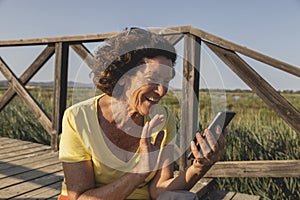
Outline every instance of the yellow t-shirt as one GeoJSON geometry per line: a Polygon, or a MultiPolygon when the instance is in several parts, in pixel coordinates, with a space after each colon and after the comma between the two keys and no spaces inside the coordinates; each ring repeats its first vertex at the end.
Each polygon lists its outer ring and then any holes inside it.
{"type": "MultiPolygon", "coordinates": [[[[135,167],[139,160],[139,149],[127,163],[117,158],[110,150],[104,139],[104,135],[98,121],[97,112],[97,105],[98,99],[104,95],[99,95],[70,107],[65,111],[63,119],[61,140],[60,141],[59,159],[63,162],[78,162],[88,160],[92,160],[93,163],[96,186],[100,187],[117,179],[135,167]]],[[[152,142],[154,142],[157,134],[160,130],[164,130],[165,133],[159,153],[157,164],[158,165],[161,152],[164,146],[168,144],[172,144],[176,142],[175,135],[175,119],[172,113],[164,107],[160,106],[155,106],[154,109],[153,116],[148,116],[144,119],[148,121],[156,114],[164,114],[164,122],[153,130],[152,137],[152,142]]],[[[156,172],[154,170],[147,178],[144,183],[131,194],[127,199],[149,199],[148,182],[154,177],[156,172]]],[[[62,185],[62,195],[67,195],[65,180],[62,185]]]]}

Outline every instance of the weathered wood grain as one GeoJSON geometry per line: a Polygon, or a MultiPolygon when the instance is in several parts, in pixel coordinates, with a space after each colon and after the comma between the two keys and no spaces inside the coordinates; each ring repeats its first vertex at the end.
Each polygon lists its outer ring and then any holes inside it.
{"type": "Polygon", "coordinates": [[[57,151],[58,149],[58,136],[61,132],[62,128],[62,120],[64,112],[66,108],[67,95],[68,65],[69,48],[69,44],[60,42],[55,44],[55,71],[54,90],[54,94],[52,118],[52,131],[50,135],[51,135],[51,145],[53,149],[57,151]]]}
{"type": "Polygon", "coordinates": [[[35,116],[48,133],[52,133],[52,124],[47,114],[38,103],[35,99],[27,90],[22,84],[13,72],[3,60],[0,56],[0,70],[5,77],[9,82],[12,87],[15,91],[25,103],[35,116]]]}
{"type": "MultiPolygon", "coordinates": [[[[200,70],[200,50],[201,48],[200,43],[202,42],[193,36],[189,35],[184,37],[184,50],[183,73],[182,91],[181,104],[181,110],[180,133],[180,151],[184,152],[188,149],[191,140],[193,136],[197,129],[198,117],[198,101],[200,70]]],[[[186,152],[180,157],[179,164],[180,170],[184,170],[188,164],[186,163],[187,157],[186,152]]]]}
{"type": "MultiPolygon", "coordinates": [[[[33,62],[25,71],[20,77],[19,79],[20,81],[23,85],[26,85],[29,81],[43,66],[51,57],[54,53],[54,46],[48,45],[43,51],[33,62]]],[[[11,85],[7,90],[2,96],[0,100],[0,111],[4,109],[4,108],[13,98],[16,94],[11,85]]]]}
{"type": "MultiPolygon", "coordinates": [[[[11,46],[22,46],[27,45],[25,46],[34,45],[38,45],[53,44],[59,42],[67,42],[75,44],[77,43],[94,42],[101,42],[108,38],[109,38],[119,33],[120,32],[109,32],[111,33],[91,34],[85,35],[65,36],[61,37],[43,38],[22,39],[16,40],[10,40],[0,41],[0,47],[11,46]]],[[[189,26],[177,26],[175,27],[160,28],[154,29],[150,29],[150,31],[158,32],[165,29],[169,30],[168,33],[169,35],[172,34],[172,30],[174,34],[183,33],[188,33],[191,27],[189,26]]]]}
{"type": "MultiPolygon", "coordinates": [[[[58,159],[58,152],[51,151],[51,147],[39,144],[30,143],[25,141],[7,138],[0,138],[0,143],[4,142],[11,145],[18,144],[18,146],[27,146],[23,148],[17,148],[9,155],[12,157],[17,157],[17,159],[0,159],[0,199],[41,199],[56,198],[60,194],[63,177],[62,166],[58,159]],[[41,149],[47,149],[42,151],[41,149]]],[[[6,148],[11,149],[7,145],[6,148]]],[[[4,154],[0,154],[1,157],[4,154]]]]}
{"type": "Polygon", "coordinates": [[[300,77],[300,68],[279,60],[263,54],[245,47],[234,43],[214,35],[193,27],[190,27],[190,33],[199,37],[207,42],[213,43],[223,47],[242,54],[249,57],[261,62],[269,65],[281,70],[289,73],[298,77],[300,77]]]}
{"type": "Polygon", "coordinates": [[[290,177],[300,177],[300,160],[263,160],[259,161],[236,161],[218,162],[206,173],[205,177],[209,178],[226,177],[271,177],[275,178],[290,177]]]}
{"type": "Polygon", "coordinates": [[[207,42],[204,42],[224,63],[244,81],[264,102],[272,109],[288,124],[300,135],[300,112],[278,92],[266,81],[249,65],[233,51],[229,50],[207,42]]]}
{"type": "Polygon", "coordinates": [[[89,68],[93,69],[94,67],[94,61],[95,63],[94,59],[95,59],[91,52],[82,44],[73,44],[75,45],[70,45],[70,46],[77,54],[87,65],[89,68]]]}

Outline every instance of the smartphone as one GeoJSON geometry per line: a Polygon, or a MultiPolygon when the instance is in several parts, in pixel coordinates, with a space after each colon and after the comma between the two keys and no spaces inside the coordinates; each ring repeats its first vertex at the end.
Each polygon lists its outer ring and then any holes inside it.
{"type": "MultiPolygon", "coordinates": [[[[236,113],[232,111],[221,111],[217,113],[217,114],[213,120],[208,127],[208,128],[211,132],[215,132],[215,129],[218,124],[221,128],[223,133],[224,130],[228,125],[235,115],[236,113]]],[[[198,143],[196,136],[195,136],[193,140],[195,143],[199,151],[200,148],[200,145],[198,143]]],[[[190,151],[187,158],[190,159],[193,157],[192,151],[191,153],[190,151]]],[[[202,134],[202,137],[205,138],[205,136],[206,135],[202,134]]]]}

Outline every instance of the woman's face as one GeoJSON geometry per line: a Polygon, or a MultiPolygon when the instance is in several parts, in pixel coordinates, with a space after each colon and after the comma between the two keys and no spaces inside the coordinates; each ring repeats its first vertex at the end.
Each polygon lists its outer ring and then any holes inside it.
{"type": "Polygon", "coordinates": [[[129,86],[127,88],[126,92],[126,96],[129,102],[129,107],[130,112],[138,112],[139,114],[144,116],[149,114],[151,107],[159,102],[162,97],[167,93],[168,89],[168,85],[170,81],[173,77],[173,70],[172,61],[162,56],[159,56],[146,60],[146,64],[137,67],[135,75],[131,77],[129,86]]]}

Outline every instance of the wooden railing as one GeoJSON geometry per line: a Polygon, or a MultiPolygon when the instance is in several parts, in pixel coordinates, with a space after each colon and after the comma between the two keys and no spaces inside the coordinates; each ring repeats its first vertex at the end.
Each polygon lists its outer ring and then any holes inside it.
{"type": "MultiPolygon", "coordinates": [[[[69,53],[69,48],[72,48],[87,65],[92,68],[94,61],[94,56],[84,45],[84,43],[95,42],[101,42],[118,33],[115,32],[111,33],[49,38],[18,40],[0,41],[0,47],[17,46],[24,46],[47,45],[43,51],[24,72],[20,77],[17,77],[10,68],[0,56],[0,69],[5,78],[9,81],[10,85],[7,91],[2,97],[0,101],[0,112],[9,103],[16,94],[25,102],[42,125],[47,132],[51,135],[51,145],[54,150],[58,150],[59,135],[61,131],[61,121],[66,105],[69,53]],[[28,91],[25,86],[30,80],[54,54],[55,56],[54,95],[52,118],[50,118],[36,100],[28,91]]],[[[181,117],[180,132],[185,133],[193,133],[197,130],[198,116],[198,97],[199,85],[200,59],[201,49],[199,44],[204,43],[237,75],[272,109],[292,128],[300,135],[300,112],[282,96],[267,82],[246,62],[236,53],[241,54],[293,75],[300,77],[300,68],[291,65],[262,54],[226,40],[190,26],[181,26],[150,30],[163,35],[172,43],[175,44],[183,38],[184,42],[184,49],[183,78],[187,79],[183,83],[182,89],[181,110],[181,117]]],[[[284,176],[291,177],[300,177],[300,164],[299,160],[285,160],[281,161],[249,161],[227,162],[219,162],[207,173],[206,177],[280,177],[284,176]],[[278,168],[273,168],[275,164],[278,168]]],[[[186,149],[185,144],[187,143],[185,135],[181,134],[180,145],[181,149],[186,149]]],[[[180,159],[180,168],[183,169],[187,166],[185,153],[180,159]]]]}

